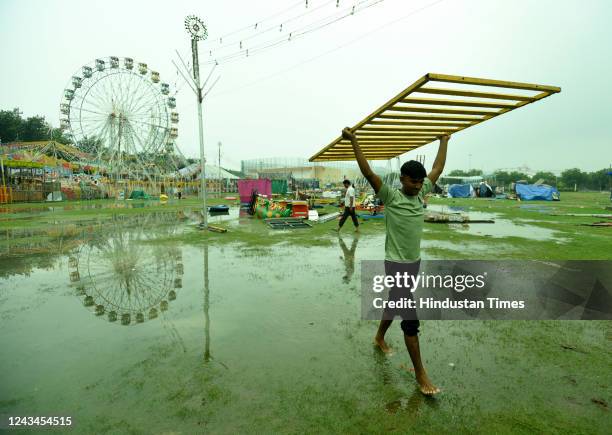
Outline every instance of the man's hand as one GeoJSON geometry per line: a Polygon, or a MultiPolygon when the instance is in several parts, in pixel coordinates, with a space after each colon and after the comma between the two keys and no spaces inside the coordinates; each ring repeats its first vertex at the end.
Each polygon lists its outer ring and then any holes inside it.
{"type": "Polygon", "coordinates": [[[345,127],[342,131],[342,137],[343,139],[351,141],[351,142],[356,139],[356,137],[349,127],[345,127]]]}
{"type": "Polygon", "coordinates": [[[446,160],[447,148],[448,142],[450,138],[450,135],[443,135],[439,137],[440,143],[437,155],[436,157],[431,171],[429,172],[428,177],[433,184],[436,183],[444,168],[446,160]]]}
{"type": "Polygon", "coordinates": [[[348,126],[342,130],[342,138],[351,142],[355,158],[362,173],[373,188],[376,194],[378,193],[382,185],[382,181],[371,169],[360,147],[356,136],[348,126]]]}

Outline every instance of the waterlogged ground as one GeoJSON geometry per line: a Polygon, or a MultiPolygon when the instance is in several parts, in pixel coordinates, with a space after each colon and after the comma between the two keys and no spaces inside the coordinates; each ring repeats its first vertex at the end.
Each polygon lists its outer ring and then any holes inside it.
{"type": "MultiPolygon", "coordinates": [[[[390,328],[390,341],[397,351],[390,359],[382,356],[370,345],[377,323],[360,320],[359,261],[383,258],[384,222],[370,220],[362,225],[362,234],[355,237],[349,221],[341,238],[333,233],[334,221],[304,230],[276,231],[232,208],[229,216],[211,217],[211,222],[229,229],[228,234],[203,233],[195,227],[201,216],[195,200],[178,203],[104,203],[64,204],[62,209],[20,205],[0,210],[0,415],[71,415],[78,433],[301,433],[305,432],[526,433],[610,433],[612,325],[604,321],[463,321],[422,321],[422,349],[431,377],[444,391],[437,399],[426,399],[416,390],[413,375],[400,367],[408,361],[398,324],[390,328]]],[[[496,224],[464,225],[428,224],[424,233],[423,258],[455,258],[610,259],[611,229],[580,226],[602,218],[559,216],[568,213],[605,213],[606,195],[571,195],[562,202],[524,208],[512,201],[432,199],[432,207],[496,220],[496,224]]]]}

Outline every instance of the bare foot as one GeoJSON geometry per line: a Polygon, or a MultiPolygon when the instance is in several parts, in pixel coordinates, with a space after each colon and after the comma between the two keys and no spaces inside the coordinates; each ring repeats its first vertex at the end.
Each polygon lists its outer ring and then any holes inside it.
{"type": "Polygon", "coordinates": [[[427,396],[431,396],[441,392],[441,390],[434,385],[432,383],[428,377],[426,372],[424,370],[419,372],[415,372],[415,376],[420,389],[421,393],[427,396]]]}
{"type": "Polygon", "coordinates": [[[374,344],[384,353],[388,355],[392,355],[393,354],[393,350],[389,347],[384,339],[384,338],[375,337],[374,340],[374,344]]]}
{"type": "Polygon", "coordinates": [[[441,392],[441,390],[432,384],[431,380],[428,378],[427,374],[424,370],[418,373],[416,373],[415,369],[404,364],[401,364],[400,367],[405,370],[415,373],[416,380],[419,386],[421,393],[427,396],[432,396],[436,394],[441,392]]]}

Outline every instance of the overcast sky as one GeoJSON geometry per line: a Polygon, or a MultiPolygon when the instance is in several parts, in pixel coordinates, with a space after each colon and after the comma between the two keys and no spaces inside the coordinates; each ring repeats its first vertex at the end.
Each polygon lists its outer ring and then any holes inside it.
{"type": "MultiPolygon", "coordinates": [[[[385,0],[336,23],[260,53],[219,64],[214,74],[222,77],[207,98],[204,109],[207,158],[216,161],[218,141],[222,142],[222,165],[238,168],[241,159],[261,157],[310,157],[337,136],[344,125],[351,126],[427,72],[469,76],[561,86],[563,92],[454,135],[450,143],[447,169],[475,167],[487,171],[521,166],[556,171],[571,167],[592,171],[612,164],[612,143],[610,134],[612,94],[610,53],[612,2],[604,0],[526,0],[504,1],[479,0],[385,0]]],[[[271,40],[353,5],[366,5],[363,0],[334,0],[309,0],[309,8],[317,10],[292,21],[288,20],[309,10],[297,0],[183,1],[164,2],[125,0],[84,1],[0,0],[0,38],[3,65],[0,69],[0,109],[21,108],[24,116],[43,115],[54,125],[59,125],[59,106],[64,88],[72,75],[99,56],[133,57],[161,73],[162,80],[178,86],[179,146],[187,156],[199,156],[195,98],[172,66],[176,48],[189,60],[191,47],[183,23],[185,15],[196,14],[208,25],[209,40],[200,44],[203,77],[209,72],[209,50],[219,46],[218,37],[247,26],[254,27],[238,35],[245,48],[271,40]],[[258,25],[258,30],[276,28],[253,39],[255,23],[285,9],[289,10],[258,25]]],[[[413,154],[425,154],[430,167],[438,145],[434,143],[401,157],[404,161],[413,154]]],[[[226,35],[225,48],[218,56],[239,51],[239,42],[226,35]]]]}

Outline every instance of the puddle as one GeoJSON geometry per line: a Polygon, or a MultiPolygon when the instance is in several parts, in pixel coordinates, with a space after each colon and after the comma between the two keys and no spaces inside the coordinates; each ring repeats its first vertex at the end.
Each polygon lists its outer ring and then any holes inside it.
{"type": "Polygon", "coordinates": [[[460,214],[474,220],[494,220],[496,223],[470,223],[430,224],[433,225],[445,225],[459,232],[487,237],[499,238],[516,237],[540,241],[555,240],[562,243],[565,239],[556,235],[558,232],[547,228],[526,224],[526,219],[519,219],[513,220],[498,218],[499,214],[476,211],[462,212],[453,207],[449,207],[444,205],[432,205],[427,208],[428,212],[460,214]]]}
{"type": "MultiPolygon", "coordinates": [[[[565,416],[565,404],[551,399],[573,395],[603,393],[598,385],[609,366],[603,329],[599,322],[569,322],[562,327],[531,325],[526,329],[523,322],[423,322],[422,347],[431,377],[445,390],[442,400],[431,402],[415,392],[414,376],[399,367],[407,358],[398,321],[389,331],[389,342],[398,352],[397,358],[383,361],[374,356],[371,343],[377,322],[360,321],[360,261],[382,258],[385,233],[355,236],[351,233],[331,237],[331,246],[300,247],[285,243],[249,250],[237,245],[184,245],[178,242],[150,243],[161,237],[193,231],[195,207],[189,211],[115,216],[41,228],[0,231],[0,346],[1,414],[15,415],[72,415],[82,433],[193,432],[194,426],[209,432],[309,432],[313,423],[347,433],[358,427],[365,432],[402,427],[408,417],[415,432],[443,432],[451,419],[468,428],[476,420],[482,427],[495,426],[499,413],[524,415],[522,407],[555,409],[554,414],[538,413],[539,424],[580,425],[593,422],[601,410],[595,406],[565,416]],[[594,351],[578,386],[556,382],[571,366],[561,365],[556,342],[569,342],[594,351]],[[507,408],[519,394],[524,397],[519,410],[507,408]],[[532,383],[533,371],[534,367],[540,382],[532,383]],[[512,355],[522,355],[520,365],[512,355]]],[[[225,225],[253,225],[253,230],[270,232],[261,221],[242,216],[238,208],[232,207],[228,216],[213,216],[225,225]]],[[[428,246],[445,246],[424,237],[425,256],[428,246]]]]}

